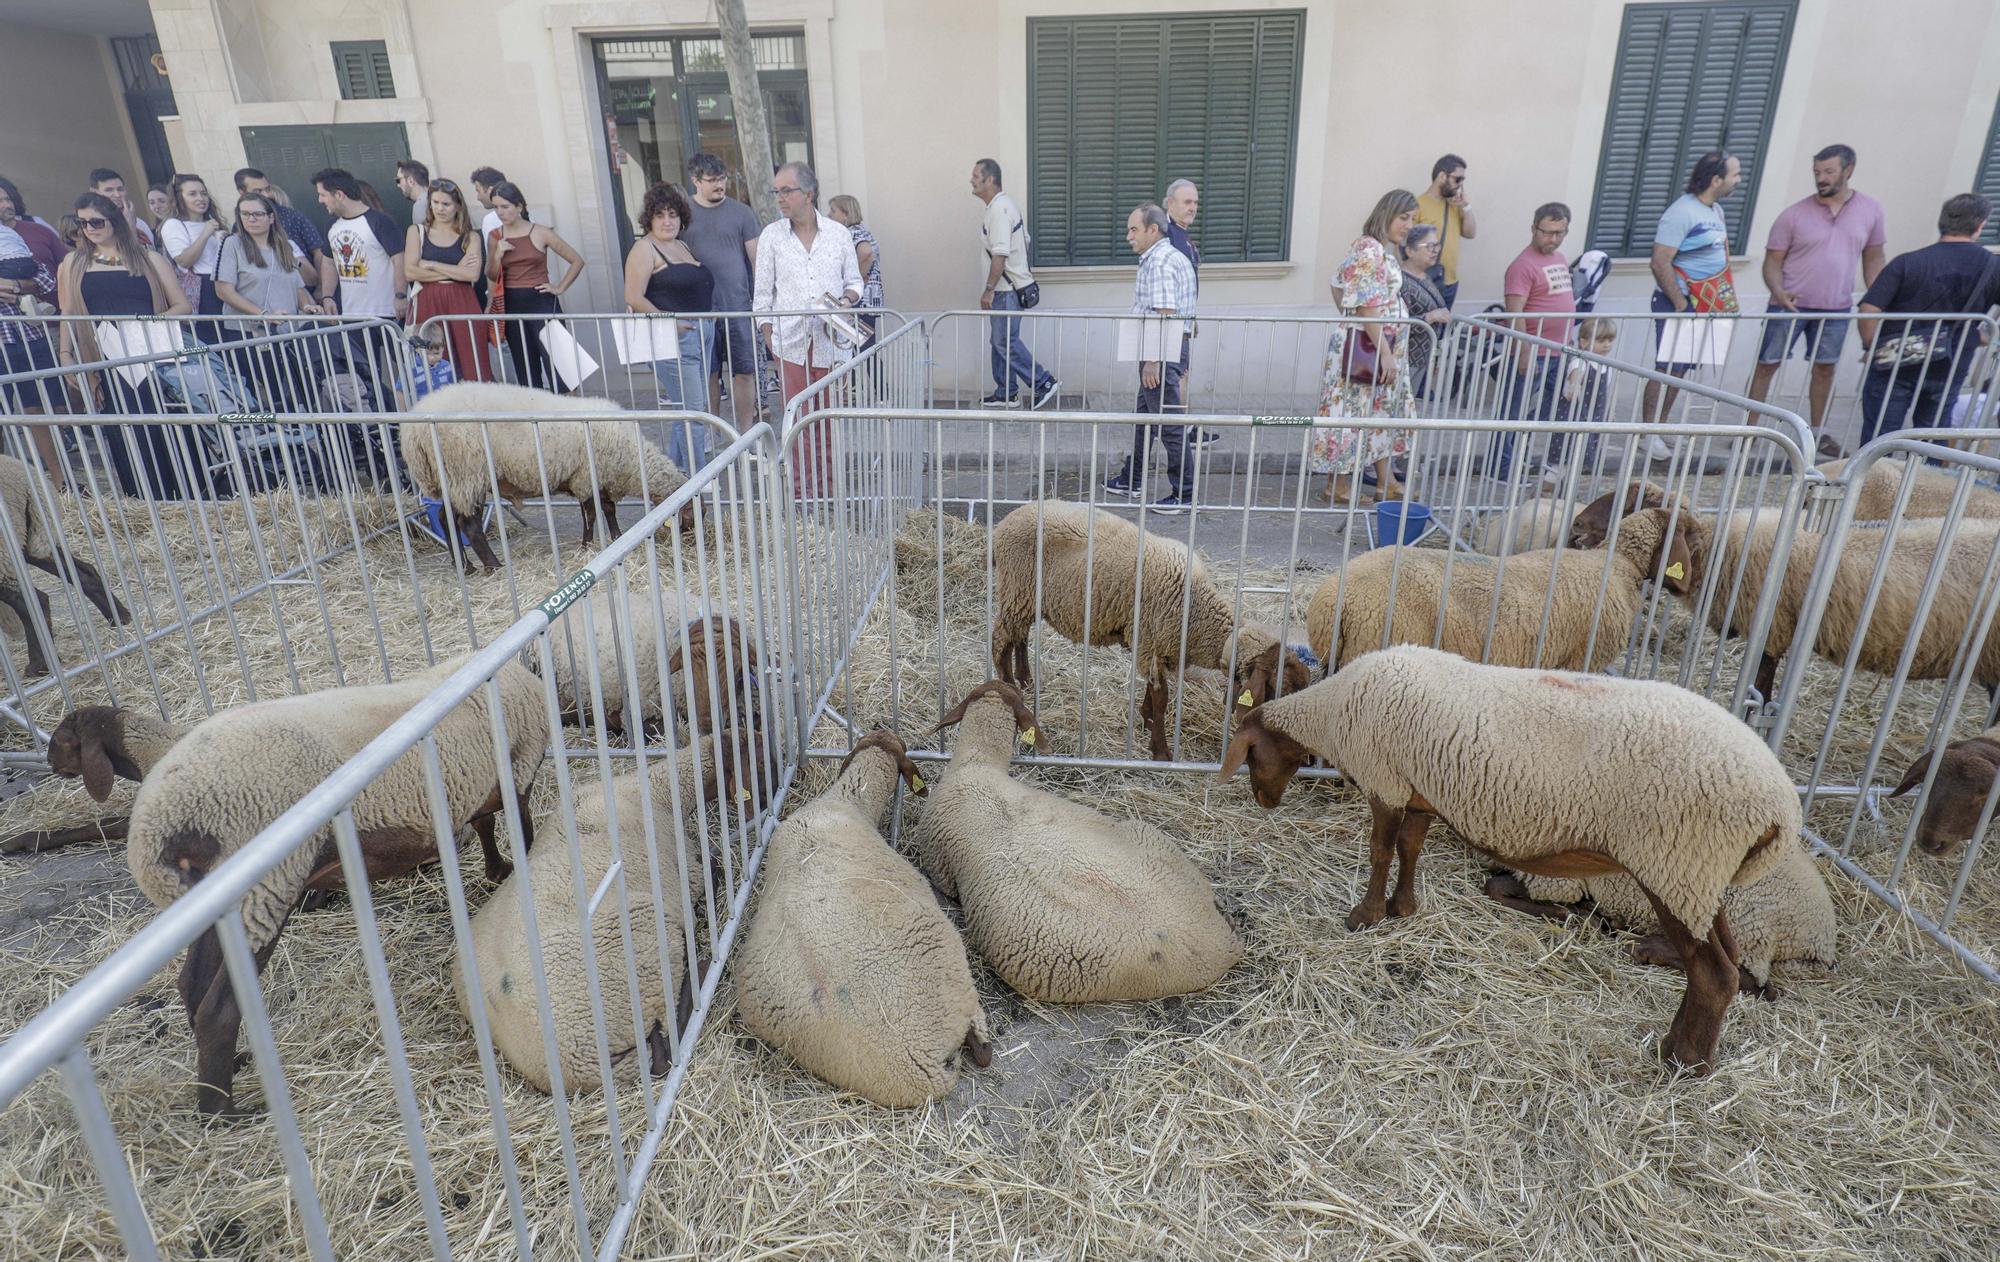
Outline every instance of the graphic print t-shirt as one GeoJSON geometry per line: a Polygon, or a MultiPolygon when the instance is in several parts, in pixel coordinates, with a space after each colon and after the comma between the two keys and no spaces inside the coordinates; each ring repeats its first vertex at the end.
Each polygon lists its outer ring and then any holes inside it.
{"type": "MultiPolygon", "coordinates": [[[[1693,194],[1683,194],[1663,213],[1656,230],[1655,245],[1673,247],[1676,252],[1672,265],[1687,278],[1698,281],[1719,275],[1729,264],[1726,250],[1727,228],[1720,206],[1709,205],[1693,194]]],[[[1686,282],[1677,277],[1678,286],[1686,293],[1686,282]]]]}
{"type": "Polygon", "coordinates": [[[341,313],[394,318],[395,283],[392,257],[404,251],[405,235],[385,212],[369,209],[359,216],[335,221],[325,234],[339,280],[341,313]]]}
{"type": "MultiPolygon", "coordinates": [[[[1504,296],[1524,298],[1524,311],[1573,313],[1575,309],[1571,273],[1567,259],[1560,251],[1541,255],[1531,246],[1516,257],[1505,273],[1504,296]]],[[[1567,341],[1569,326],[1568,319],[1523,321],[1514,327],[1527,334],[1559,342],[1567,341]]]]}

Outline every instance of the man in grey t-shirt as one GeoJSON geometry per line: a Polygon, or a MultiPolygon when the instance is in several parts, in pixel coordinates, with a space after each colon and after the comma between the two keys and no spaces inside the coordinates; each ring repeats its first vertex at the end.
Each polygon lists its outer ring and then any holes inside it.
{"type": "MultiPolygon", "coordinates": [[[[750,206],[727,196],[728,176],[724,163],[714,155],[700,152],[689,161],[687,169],[692,187],[692,219],[679,234],[699,263],[709,270],[713,281],[712,309],[729,312],[750,311],[757,240],[762,228],[750,206]]],[[[720,415],[719,376],[725,361],[732,375],[730,398],[736,423],[740,429],[755,421],[755,344],[748,317],[715,322],[708,347],[711,409],[720,415]]]]}

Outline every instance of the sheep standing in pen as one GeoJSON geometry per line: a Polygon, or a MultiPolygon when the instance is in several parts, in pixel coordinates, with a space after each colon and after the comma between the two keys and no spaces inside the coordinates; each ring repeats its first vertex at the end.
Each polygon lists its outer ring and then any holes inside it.
{"type": "Polygon", "coordinates": [[[1029,999],[1062,1003],[1146,1000],[1207,989],[1241,959],[1243,945],[1216,903],[1213,886],[1166,833],[1140,820],[1114,820],[1069,799],[1016,781],[1007,772],[1017,740],[1033,742],[1037,725],[1019,692],[995,680],[974,689],[939,725],[961,723],[947,772],[929,794],[917,836],[916,861],[942,892],[963,907],[968,940],[1007,985],[1029,999]]]}
{"type": "Polygon", "coordinates": [[[1321,581],[1307,612],[1308,644],[1331,672],[1386,642],[1431,644],[1464,657],[1503,665],[1598,671],[1625,649],[1630,629],[1643,607],[1645,582],[1657,577],[1669,591],[1684,595],[1698,583],[1691,521],[1685,516],[1670,527],[1668,510],[1653,508],[1627,518],[1611,551],[1568,549],[1524,552],[1502,559],[1407,547],[1382,547],[1350,560],[1342,571],[1321,581]],[[1339,644],[1333,644],[1336,612],[1339,618],[1339,644]],[[1394,611],[1389,610],[1392,574],[1394,611]]]}
{"type": "Polygon", "coordinates": [[[754,640],[735,619],[715,614],[686,622],[687,649],[681,646],[680,593],[669,586],[659,591],[629,589],[621,609],[615,587],[606,583],[590,596],[591,634],[586,638],[581,610],[552,626],[550,647],[555,688],[562,721],[588,725],[593,707],[589,662],[595,658],[606,731],[625,736],[629,729],[651,736],[661,731],[667,715],[677,713],[683,699],[674,680],[692,660],[695,730],[707,730],[711,711],[737,710],[751,726],[762,726],[757,713],[761,672],[754,640]],[[620,625],[629,625],[631,663],[638,687],[637,698],[627,697],[626,647],[620,625]],[[720,699],[709,695],[708,658],[716,650],[720,699]],[[660,645],[654,610],[657,606],[667,641],[660,645]],[[660,675],[663,655],[667,675],[660,675]]]}
{"type": "MultiPolygon", "coordinates": [[[[688,480],[680,469],[643,437],[636,422],[624,420],[497,420],[480,423],[432,423],[411,419],[400,424],[399,443],[413,483],[426,496],[441,501],[489,573],[501,568],[479,520],[493,487],[519,511],[528,497],[564,492],[580,503],[584,542],[593,540],[600,505],[612,537],[620,533],[615,506],[620,499],[635,498],[650,506],[666,498],[688,480]]],[[[493,383],[456,383],[431,392],[411,410],[413,414],[549,415],[618,413],[617,405],[605,400],[556,395],[537,389],[493,383]]],[[[681,521],[691,521],[691,504],[681,521]]]]}
{"type": "Polygon", "coordinates": [[[1738,949],[1721,901],[1726,887],[1759,881],[1800,844],[1801,808],[1790,776],[1753,731],[1714,703],[1671,684],[1477,664],[1438,650],[1405,645],[1368,654],[1299,694],[1261,705],[1244,718],[1221,764],[1223,780],[1247,762],[1257,802],[1274,810],[1297,769],[1315,754],[1341,770],[1367,797],[1373,814],[1368,890],[1347,918],[1351,930],[1416,911],[1415,867],[1431,821],[1440,817],[1472,847],[1515,869],[1543,876],[1576,878],[1630,873],[1682,962],[1688,986],[1661,1048],[1668,1061],[1702,1074],[1712,1068],[1728,1005],[1738,988],[1738,949]],[[1396,890],[1385,900],[1390,863],[1401,857],[1396,890]]]}
{"type": "MultiPolygon", "coordinates": [[[[1823,971],[1835,966],[1837,951],[1837,919],[1830,893],[1811,858],[1802,846],[1788,849],[1777,867],[1753,884],[1728,887],[1721,904],[1739,948],[1740,987],[1770,1000],[1778,997],[1772,966],[1797,964],[1823,971]]],[[[1525,873],[1496,875],[1486,883],[1485,894],[1505,906],[1558,921],[1594,909],[1609,922],[1647,935],[1635,947],[1635,957],[1643,963],[1679,968],[1680,956],[1654,916],[1651,904],[1633,878],[1623,874],[1582,878],[1556,878],[1525,873]]]]}
{"type": "Polygon", "coordinates": [[[745,1027],[833,1085],[888,1106],[919,1106],[952,1090],[961,1048],[982,1069],[992,1062],[987,1022],[974,989],[963,943],[922,874],[887,845],[876,824],[893,795],[899,772],[918,793],[923,781],[895,734],[880,730],[858,741],[833,786],[774,830],[769,842],[758,906],[734,961],[738,1008],[745,1027]]]}
{"type": "Polygon", "coordinates": [[[1234,664],[1228,695],[1242,708],[1277,695],[1281,654],[1284,692],[1294,691],[1311,681],[1307,668],[1270,627],[1252,621],[1237,625],[1231,602],[1212,582],[1202,561],[1181,544],[1138,527],[1113,513],[1063,501],[1044,501],[1015,508],[993,531],[995,601],[992,651],[998,676],[1027,695],[1033,692],[1027,641],[1038,618],[1069,639],[1097,646],[1124,644],[1147,681],[1143,709],[1156,761],[1173,757],[1167,736],[1168,679],[1180,672],[1183,649],[1187,666],[1226,671],[1234,664]]]}
{"type": "MultiPolygon", "coordinates": [[[[1941,857],[1950,853],[1958,844],[1971,840],[2000,770],[2000,726],[1994,726],[1975,736],[1947,743],[1924,805],[1916,836],[1917,845],[1928,854],[1941,857]]],[[[1891,797],[1898,797],[1920,788],[1929,772],[1936,752],[1927,750],[1914,760],[1891,797]]]]}
{"type": "MultiPolygon", "coordinates": [[[[68,582],[71,573],[78,588],[109,624],[124,625],[131,623],[131,613],[107,591],[100,572],[88,562],[72,555],[63,547],[59,523],[49,521],[43,506],[35,493],[34,476],[20,459],[0,454],[0,510],[5,512],[24,562],[68,582]]],[[[27,672],[37,676],[48,674],[50,668],[41,635],[36,634],[27,596],[31,593],[39,605],[44,624],[52,628],[51,604],[46,594],[31,586],[24,590],[10,577],[0,579],[0,608],[13,616],[5,619],[7,632],[13,632],[12,620],[18,619],[27,648],[27,672]]]]}
{"type": "MultiPolygon", "coordinates": [[[[466,660],[459,657],[395,683],[350,687],[248,704],[219,712],[193,727],[167,750],[142,781],[128,824],[128,859],[136,884],[156,905],[166,906],[209,874],[446,679],[466,660]]],[[[411,748],[384,769],[351,802],[369,882],[407,874],[439,857],[421,748],[411,748]]],[[[433,728],[452,828],[470,824],[481,836],[489,877],[499,880],[509,869],[494,840],[494,818],[503,808],[486,691],[482,685],[433,728]]],[[[240,1009],[223,963],[219,934],[212,927],[191,943],[178,983],[198,1048],[197,1104],[204,1113],[231,1112],[240,1009]]],[[[304,893],[342,888],[342,866],[329,825],[280,861],[241,901],[241,914],[260,971],[304,893]]],[[[531,841],[525,798],[547,750],[548,730],[542,684],[511,661],[496,674],[509,741],[507,752],[527,844],[531,841]]]]}
{"type": "MultiPolygon", "coordinates": [[[[676,1034],[684,1027],[693,1003],[687,984],[683,896],[701,876],[696,803],[729,800],[743,778],[739,761],[723,768],[719,788],[715,744],[705,737],[700,744],[651,759],[643,776],[635,770],[603,784],[579,785],[573,802],[584,903],[579,902],[571,852],[562,842],[563,820],[552,811],[539,821],[544,844],[530,856],[527,872],[508,876],[471,921],[470,934],[481,981],[484,1008],[495,1047],[518,1074],[546,1094],[553,1089],[540,1017],[522,900],[532,901],[551,1005],[551,1022],[565,1091],[592,1090],[602,1086],[585,956],[594,958],[614,1074],[635,1073],[642,1058],[658,1076],[668,1065],[668,994],[676,990],[676,1034]],[[611,892],[588,918],[591,948],[586,947],[583,910],[615,863],[622,866],[633,965],[637,972],[646,1058],[632,1057],[642,1043],[635,1042],[619,899],[611,892]],[[674,858],[678,820],[683,820],[693,850],[674,858]],[[650,804],[656,844],[648,845],[643,811],[650,804]],[[653,853],[662,858],[657,874],[662,899],[654,900],[653,853]]],[[[472,1015],[463,969],[453,970],[460,1009],[472,1015]]]]}

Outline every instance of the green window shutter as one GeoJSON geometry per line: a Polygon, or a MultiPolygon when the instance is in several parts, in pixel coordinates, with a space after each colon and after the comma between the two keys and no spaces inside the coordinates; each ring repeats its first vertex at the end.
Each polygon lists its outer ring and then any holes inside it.
{"type": "Polygon", "coordinates": [[[373,99],[392,98],[396,96],[385,41],[335,41],[330,44],[334,61],[338,86],[343,99],[373,99]]]}
{"type": "Polygon", "coordinates": [[[1726,149],[1738,156],[1744,176],[1737,194],[1722,204],[1734,252],[1745,248],[1744,234],[1754,212],[1758,171],[1768,139],[1794,16],[1791,0],[1733,0],[1727,3],[1631,4],[1625,9],[1603,136],[1588,245],[1621,257],[1646,256],[1659,215],[1681,194],[1694,159],[1710,149],[1726,149]]]}
{"type": "MultiPolygon", "coordinates": [[[[2000,104],[1996,107],[1974,182],[1974,191],[1985,196],[1996,205],[2000,205],[2000,104]]],[[[1982,240],[1989,245],[2000,244],[2000,215],[1989,216],[1982,240]]]]}
{"type": "Polygon", "coordinates": [[[1303,14],[1283,13],[1029,19],[1029,213],[1035,264],[1047,266],[1113,264],[1131,260],[1123,229],[1132,206],[1160,199],[1171,180],[1187,177],[1201,186],[1202,208],[1194,233],[1206,261],[1278,260],[1287,257],[1298,108],[1303,14]]]}

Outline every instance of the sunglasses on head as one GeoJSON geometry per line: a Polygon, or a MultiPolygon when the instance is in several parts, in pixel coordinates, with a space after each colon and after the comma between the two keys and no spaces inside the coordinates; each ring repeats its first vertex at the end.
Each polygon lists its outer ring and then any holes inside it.
{"type": "Polygon", "coordinates": [[[99,217],[78,217],[77,221],[80,227],[87,229],[99,229],[108,227],[111,223],[107,218],[99,217]]]}
{"type": "Polygon", "coordinates": [[[428,188],[433,191],[458,192],[458,187],[455,182],[447,179],[435,179],[430,182],[428,188]]]}

